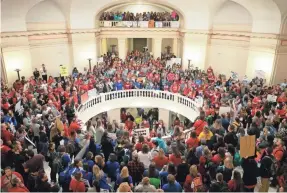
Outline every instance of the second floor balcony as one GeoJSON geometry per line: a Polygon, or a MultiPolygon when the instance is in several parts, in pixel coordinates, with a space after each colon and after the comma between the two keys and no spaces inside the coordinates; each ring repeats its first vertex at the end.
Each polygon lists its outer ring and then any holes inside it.
{"type": "Polygon", "coordinates": [[[180,26],[180,21],[156,21],[150,20],[152,21],[99,21],[99,27],[114,28],[179,28],[180,26]]]}

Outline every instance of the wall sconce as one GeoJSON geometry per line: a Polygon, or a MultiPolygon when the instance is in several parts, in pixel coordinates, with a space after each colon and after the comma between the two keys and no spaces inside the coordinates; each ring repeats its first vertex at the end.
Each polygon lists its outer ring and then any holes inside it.
{"type": "Polygon", "coordinates": [[[15,69],[15,71],[16,71],[18,76],[18,80],[20,80],[20,71],[22,70],[18,69],[15,69]]]}
{"type": "Polygon", "coordinates": [[[91,60],[93,59],[89,58],[88,57],[89,65],[89,70],[91,73],[91,60]]]}

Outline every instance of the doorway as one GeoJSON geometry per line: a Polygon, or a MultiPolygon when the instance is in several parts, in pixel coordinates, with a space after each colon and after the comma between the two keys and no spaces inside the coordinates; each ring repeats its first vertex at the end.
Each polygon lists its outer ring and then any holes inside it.
{"type": "Polygon", "coordinates": [[[137,50],[141,52],[143,52],[143,48],[146,47],[147,47],[147,38],[134,38],[133,41],[133,50],[137,50]]]}

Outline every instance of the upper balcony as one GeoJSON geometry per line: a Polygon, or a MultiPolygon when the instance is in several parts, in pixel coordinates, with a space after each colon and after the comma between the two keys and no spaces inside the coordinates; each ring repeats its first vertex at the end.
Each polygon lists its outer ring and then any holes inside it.
{"type": "Polygon", "coordinates": [[[179,28],[180,26],[180,21],[99,21],[99,27],[110,28],[179,28]]]}

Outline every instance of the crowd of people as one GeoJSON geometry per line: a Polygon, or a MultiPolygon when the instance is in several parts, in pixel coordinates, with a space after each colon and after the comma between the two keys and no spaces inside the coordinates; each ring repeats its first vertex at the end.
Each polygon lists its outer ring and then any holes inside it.
{"type": "Polygon", "coordinates": [[[104,63],[96,66],[91,70],[80,72],[74,67],[71,76],[54,78],[49,76],[44,64],[39,72],[37,68],[28,80],[24,77],[16,81],[11,88],[1,82],[1,166],[2,170],[1,189],[5,192],[83,192],[87,191],[148,192],[207,192],[254,192],[254,187],[258,187],[260,192],[267,192],[270,185],[276,187],[281,193],[287,190],[287,157],[285,145],[287,141],[286,81],[280,85],[266,86],[263,80],[257,78],[243,82],[234,78],[225,79],[223,75],[215,76],[211,67],[206,72],[197,68],[184,70],[178,65],[169,66],[162,60],[151,57],[143,60],[138,52],[132,52],[123,60],[105,56],[104,63]],[[204,104],[197,119],[193,122],[189,120],[183,123],[177,118],[169,129],[163,123],[169,120],[157,120],[155,111],[142,116],[142,121],[137,123],[130,114],[122,112],[121,120],[111,120],[105,115],[89,120],[84,128],[82,123],[77,118],[75,108],[81,105],[81,95],[92,89],[99,93],[128,89],[144,89],[142,88],[168,91],[181,94],[192,99],[198,96],[204,97],[204,104]],[[255,135],[256,141],[256,149],[253,156],[240,157],[240,136],[255,135]],[[139,124],[151,128],[150,136],[133,137],[131,132],[139,124]],[[218,114],[221,106],[230,106],[230,112],[218,114]],[[183,134],[184,129],[191,129],[190,137],[186,139],[183,134]],[[274,102],[267,99],[268,94],[278,96],[274,102]],[[167,142],[161,138],[168,133],[173,136],[167,142]],[[44,168],[46,161],[51,170],[50,175],[44,168]],[[110,137],[112,132],[116,137],[110,137]]]}
{"type": "Polygon", "coordinates": [[[159,21],[177,21],[179,20],[179,16],[175,11],[169,12],[152,12],[154,11],[149,12],[137,13],[133,13],[128,11],[126,12],[122,12],[118,11],[116,12],[103,12],[101,16],[100,17],[100,21],[152,21],[150,20],[159,21]]]}

